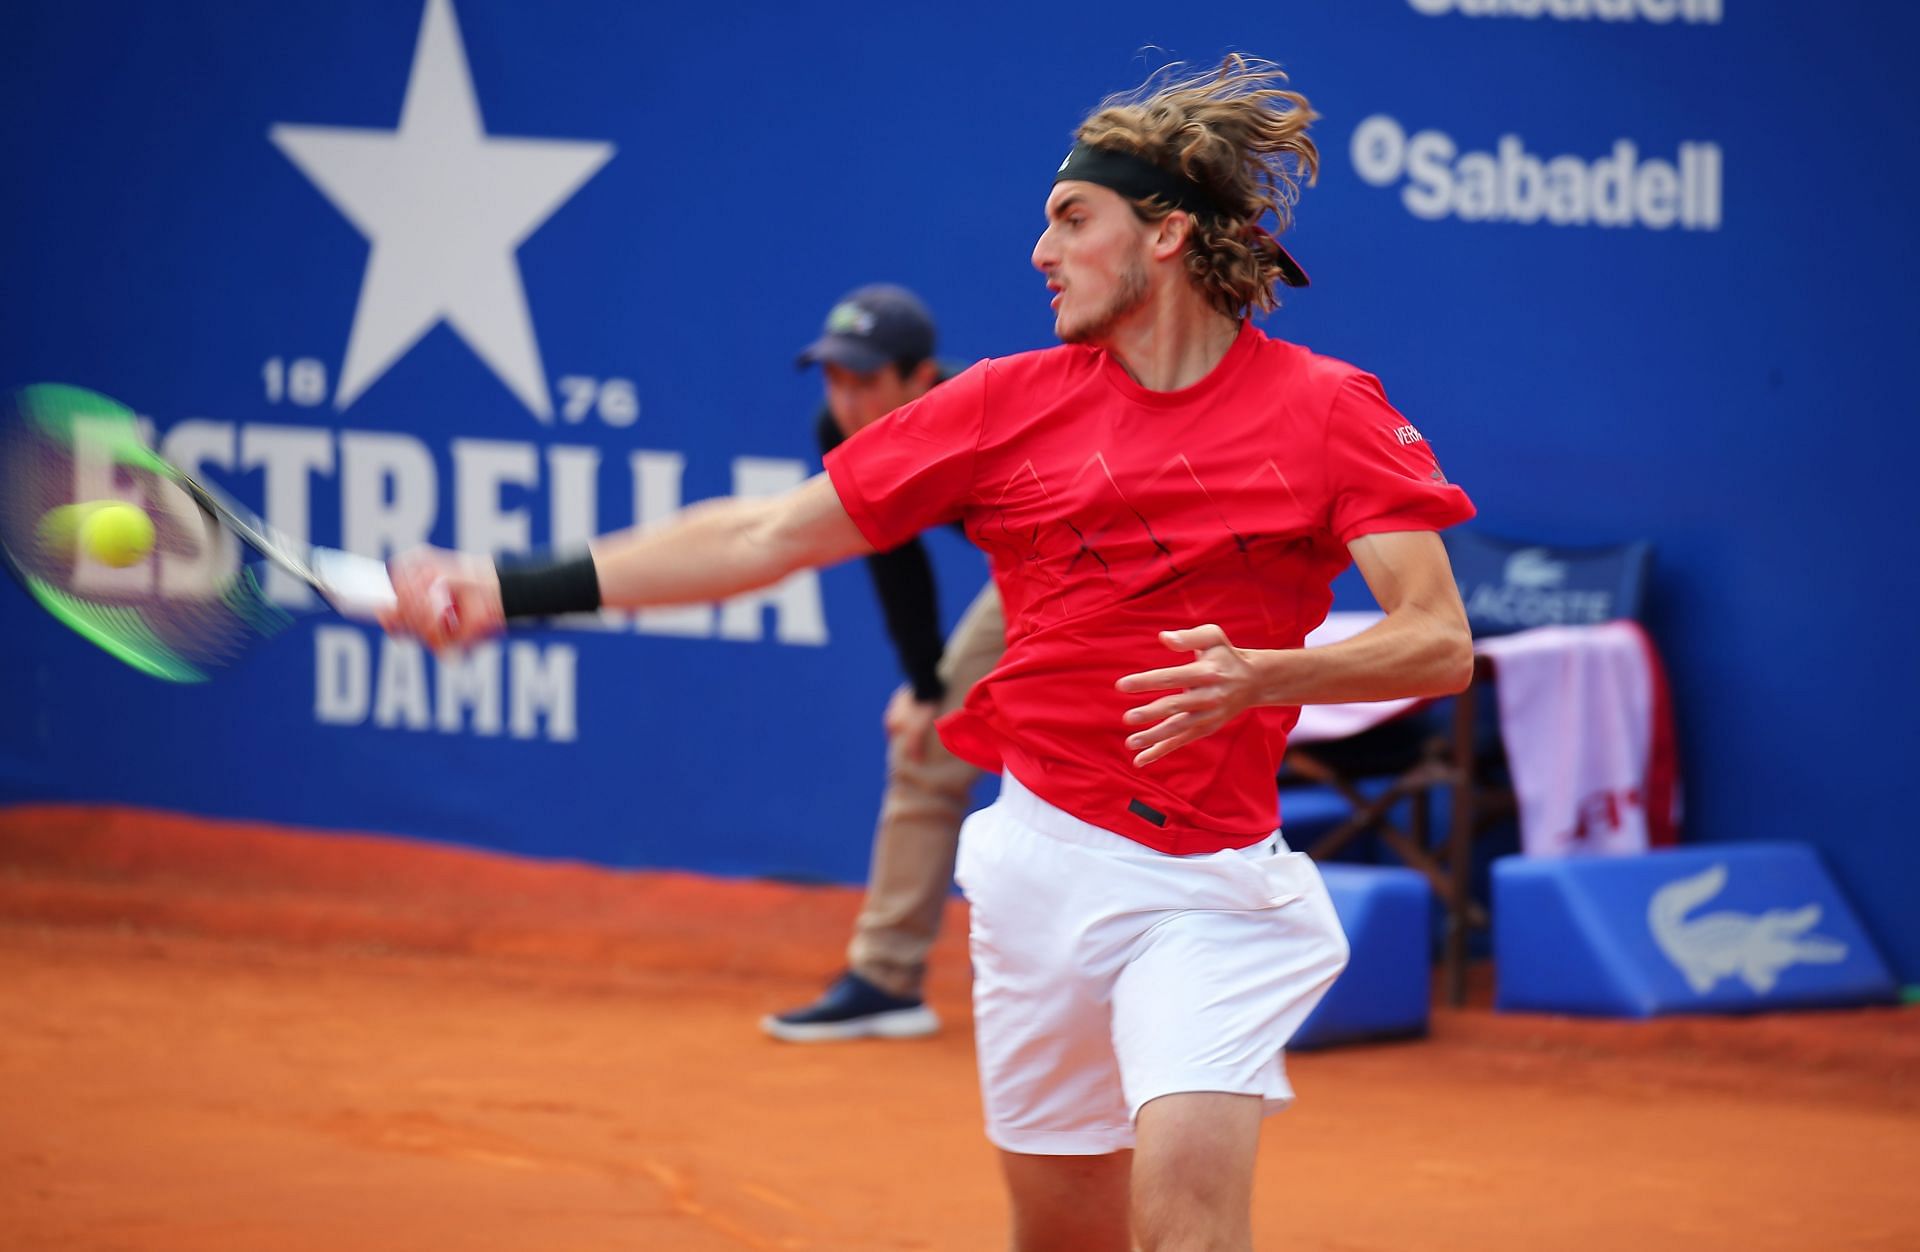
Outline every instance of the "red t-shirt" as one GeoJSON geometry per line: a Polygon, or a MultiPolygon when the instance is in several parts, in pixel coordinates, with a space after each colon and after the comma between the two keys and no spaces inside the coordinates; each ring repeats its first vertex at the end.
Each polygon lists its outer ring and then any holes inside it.
{"type": "Polygon", "coordinates": [[[1446,481],[1424,439],[1387,401],[1378,380],[1344,363],[1267,336],[1248,321],[1216,368],[1191,387],[1168,393],[1143,389],[1106,351],[1077,344],[984,361],[857,434],[826,458],[825,466],[850,517],[875,549],[889,550],[929,527],[958,519],[989,558],[1005,605],[1008,647],[1004,659],[939,726],[947,747],[985,770],[1009,769],[1032,792],[1083,820],[1169,853],[1188,854],[1249,845],[1274,830],[1279,810],[1275,774],[1298,708],[1261,708],[1143,768],[1134,766],[1123,713],[1153,697],[1117,692],[1119,676],[1189,661],[1161,644],[1157,632],[1215,622],[1239,648],[1292,649],[1326,616],[1332,579],[1351,562],[1346,543],[1375,532],[1442,529],[1474,514],[1466,494],[1446,481]]]}

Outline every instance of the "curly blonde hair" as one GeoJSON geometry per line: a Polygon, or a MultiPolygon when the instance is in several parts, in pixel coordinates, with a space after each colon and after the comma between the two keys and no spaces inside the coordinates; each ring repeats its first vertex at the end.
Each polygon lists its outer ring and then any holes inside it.
{"type": "MultiPolygon", "coordinates": [[[[1274,63],[1237,54],[1228,54],[1216,70],[1177,78],[1178,64],[1162,68],[1137,89],[1106,98],[1075,132],[1080,142],[1133,155],[1181,175],[1201,187],[1221,210],[1221,215],[1196,215],[1186,262],[1189,274],[1215,308],[1233,318],[1278,307],[1275,287],[1282,275],[1277,236],[1289,227],[1301,186],[1317,179],[1318,151],[1306,131],[1317,117],[1302,94],[1281,88],[1288,76],[1274,63]],[[1271,212],[1276,228],[1270,232],[1259,224],[1271,212]]],[[[1131,203],[1143,221],[1158,221],[1176,208],[1154,195],[1131,203]]]]}

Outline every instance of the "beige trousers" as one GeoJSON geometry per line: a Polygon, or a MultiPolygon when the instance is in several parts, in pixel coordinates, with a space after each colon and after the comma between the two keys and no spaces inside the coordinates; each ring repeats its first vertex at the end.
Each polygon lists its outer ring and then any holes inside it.
{"type": "MultiPolygon", "coordinates": [[[[895,995],[919,996],[929,950],[936,939],[952,883],[959,831],[970,806],[970,791],[982,772],[950,752],[931,734],[922,760],[911,759],[898,739],[890,743],[888,781],[876,827],[865,899],[848,952],[849,968],[871,983],[895,995]]],[[[1003,612],[997,590],[990,581],[974,600],[948,639],[938,671],[948,691],[941,706],[942,715],[961,705],[972,685],[996,666],[1005,648],[1003,612]]]]}

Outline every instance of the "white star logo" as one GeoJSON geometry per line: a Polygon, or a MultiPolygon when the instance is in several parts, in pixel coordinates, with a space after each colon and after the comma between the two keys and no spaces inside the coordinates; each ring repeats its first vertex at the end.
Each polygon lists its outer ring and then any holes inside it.
{"type": "Polygon", "coordinates": [[[490,137],[485,133],[450,0],[428,0],[397,131],[290,125],[272,126],[270,138],[362,233],[371,246],[334,405],[343,411],[434,326],[445,320],[537,418],[552,421],[552,404],[514,251],[613,155],[609,143],[490,137]]]}

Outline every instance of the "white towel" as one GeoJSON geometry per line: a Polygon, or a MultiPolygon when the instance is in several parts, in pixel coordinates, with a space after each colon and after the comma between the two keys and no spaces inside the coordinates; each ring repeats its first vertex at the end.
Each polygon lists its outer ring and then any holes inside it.
{"type": "Polygon", "coordinates": [[[1623,621],[1576,627],[1546,626],[1477,642],[1476,652],[1493,660],[1501,731],[1519,807],[1523,851],[1530,855],[1631,854],[1674,842],[1679,811],[1676,759],[1670,703],[1664,673],[1643,629],[1623,621]]]}

